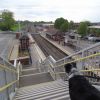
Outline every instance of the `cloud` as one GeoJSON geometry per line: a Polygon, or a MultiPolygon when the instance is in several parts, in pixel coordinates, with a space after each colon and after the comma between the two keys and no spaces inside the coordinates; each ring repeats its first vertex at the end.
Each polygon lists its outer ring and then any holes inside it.
{"type": "Polygon", "coordinates": [[[43,20],[47,21],[51,20],[55,21],[54,20],[59,17],[63,17],[69,20],[80,21],[85,20],[96,21],[100,21],[99,17],[100,15],[99,11],[100,7],[100,0],[0,0],[0,5],[1,3],[0,10],[5,9],[7,9],[13,12],[14,12],[15,18],[18,20],[29,20],[36,21],[34,20],[40,21],[38,20],[43,20]]]}

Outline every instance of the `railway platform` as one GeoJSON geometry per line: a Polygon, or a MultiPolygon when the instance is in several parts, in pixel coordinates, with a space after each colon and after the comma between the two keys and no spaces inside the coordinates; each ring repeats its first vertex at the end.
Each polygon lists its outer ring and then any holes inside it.
{"type": "Polygon", "coordinates": [[[64,52],[69,55],[74,54],[76,52],[80,51],[80,47],[81,49],[81,50],[89,47],[95,44],[96,43],[91,42],[91,43],[88,41],[83,41],[85,40],[78,41],[78,42],[77,46],[75,43],[75,47],[73,47],[69,45],[64,45],[64,41],[60,41],[59,43],[59,41],[55,41],[46,37],[46,35],[42,33],[41,36],[47,40],[58,48],[64,52]]]}
{"type": "Polygon", "coordinates": [[[68,55],[70,55],[76,52],[74,51],[76,50],[74,50],[71,48],[67,46],[63,46],[65,45],[61,42],[59,45],[58,41],[55,41],[48,38],[44,35],[41,34],[41,36],[51,43],[58,48],[64,52],[68,55]]]}

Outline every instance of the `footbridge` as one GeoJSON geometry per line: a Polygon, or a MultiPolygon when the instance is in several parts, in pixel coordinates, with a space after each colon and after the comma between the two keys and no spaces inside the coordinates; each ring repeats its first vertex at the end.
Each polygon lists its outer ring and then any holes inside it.
{"type": "Polygon", "coordinates": [[[49,56],[45,58],[47,59],[40,61],[40,60],[35,61],[33,65],[22,66],[22,64],[18,61],[15,60],[13,65],[8,61],[2,57],[0,57],[0,100],[70,100],[67,77],[65,72],[64,65],[70,63],[76,63],[77,67],[81,74],[85,76],[91,83],[93,85],[98,89],[100,89],[99,87],[100,85],[100,43],[97,43],[93,45],[80,51],[63,58],[56,61],[52,56],[49,56]]]}

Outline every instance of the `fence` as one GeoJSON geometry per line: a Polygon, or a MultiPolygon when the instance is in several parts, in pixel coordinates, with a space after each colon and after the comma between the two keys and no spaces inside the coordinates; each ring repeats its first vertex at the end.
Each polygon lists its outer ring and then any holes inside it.
{"type": "Polygon", "coordinates": [[[15,66],[17,67],[15,67],[3,58],[1,56],[0,58],[0,100],[10,100],[13,96],[16,89],[18,85],[18,83],[19,77],[18,79],[20,72],[19,74],[20,67],[20,63],[15,66]]]}

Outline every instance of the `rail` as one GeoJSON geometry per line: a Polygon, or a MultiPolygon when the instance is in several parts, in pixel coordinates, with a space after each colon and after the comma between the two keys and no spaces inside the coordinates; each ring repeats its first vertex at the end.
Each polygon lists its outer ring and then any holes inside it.
{"type": "Polygon", "coordinates": [[[55,80],[60,78],[61,79],[65,79],[66,74],[65,72],[64,65],[70,63],[71,63],[75,66],[77,66],[77,68],[90,82],[95,84],[95,83],[97,84],[98,83],[99,85],[100,81],[100,43],[96,43],[98,44],[95,44],[92,46],[78,52],[69,56],[64,58],[57,61],[56,62],[52,60],[50,56],[44,61],[44,65],[49,68],[48,69],[48,70],[53,78],[54,80],[55,78],[55,80]]]}
{"type": "MultiPolygon", "coordinates": [[[[60,67],[62,66],[62,67],[66,64],[71,63],[76,63],[76,65],[79,71],[81,71],[81,73],[85,76],[89,76],[88,79],[89,81],[93,83],[94,81],[94,83],[97,82],[99,83],[100,82],[100,78],[98,81],[96,78],[96,77],[100,77],[100,69],[99,71],[100,67],[100,43],[98,43],[90,47],[80,51],[78,53],[74,54],[71,56],[65,58],[61,60],[56,62],[56,66],[54,67],[59,67],[58,68],[56,68],[56,72],[58,72],[60,71],[58,70],[62,68],[59,68],[60,67]],[[95,75],[95,78],[89,78],[90,76],[94,77],[95,75]],[[98,70],[95,70],[96,69],[98,70]]],[[[63,67],[62,70],[63,69],[64,69],[63,67]]]]}
{"type": "Polygon", "coordinates": [[[17,62],[15,63],[17,63],[16,66],[14,66],[3,58],[1,56],[0,59],[0,100],[11,100],[12,96],[13,98],[12,93],[13,95],[15,91],[18,86],[19,76],[21,69],[21,64],[17,62]]]}

